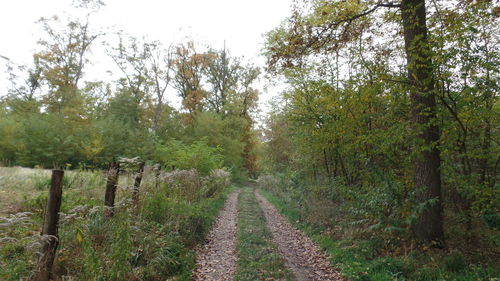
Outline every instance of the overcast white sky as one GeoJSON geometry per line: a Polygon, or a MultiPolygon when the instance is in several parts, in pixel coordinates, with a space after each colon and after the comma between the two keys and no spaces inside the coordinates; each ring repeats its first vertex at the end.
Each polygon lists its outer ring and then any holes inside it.
{"type": "MultiPolygon", "coordinates": [[[[138,37],[146,36],[152,40],[158,40],[168,46],[173,42],[181,42],[185,37],[190,37],[197,42],[207,44],[215,48],[222,48],[224,41],[233,56],[244,56],[246,60],[260,66],[264,65],[264,59],[258,55],[263,46],[263,34],[275,27],[290,14],[291,0],[139,0],[104,0],[106,6],[102,8],[100,12],[92,17],[91,24],[95,27],[113,27],[138,37]]],[[[0,7],[0,55],[7,57],[19,64],[29,64],[32,59],[32,55],[37,48],[36,41],[41,37],[39,25],[34,22],[40,18],[54,15],[65,16],[79,13],[71,7],[72,0],[12,0],[3,2],[0,7]]],[[[0,60],[0,95],[5,92],[7,85],[4,62],[0,60]]],[[[112,65],[104,65],[101,60],[89,68],[85,72],[113,69],[112,65]]],[[[270,87],[268,91],[261,96],[261,103],[265,103],[270,97],[278,92],[280,87],[270,87]]],[[[259,88],[264,89],[264,82],[261,82],[259,88]]],[[[169,101],[177,102],[169,96],[169,101]]]]}

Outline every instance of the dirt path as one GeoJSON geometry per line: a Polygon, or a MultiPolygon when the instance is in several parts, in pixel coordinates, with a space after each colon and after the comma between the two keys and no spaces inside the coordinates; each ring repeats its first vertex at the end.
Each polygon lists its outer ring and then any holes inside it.
{"type": "Polygon", "coordinates": [[[327,256],[306,236],[299,230],[294,227],[277,211],[275,207],[271,204],[255,190],[255,194],[260,206],[264,212],[269,228],[273,234],[273,238],[288,266],[294,274],[296,279],[300,281],[304,280],[344,280],[339,273],[330,267],[327,256]]]}
{"type": "Polygon", "coordinates": [[[236,265],[237,257],[236,248],[237,214],[237,206],[239,190],[236,190],[229,195],[227,200],[216,221],[213,228],[208,235],[206,244],[198,251],[197,256],[196,267],[193,276],[195,280],[232,280],[236,270],[236,265]]]}
{"type": "Polygon", "coordinates": [[[238,265],[234,280],[239,281],[272,280],[290,281],[294,279],[293,274],[287,267],[284,259],[281,255],[278,247],[273,241],[273,237],[271,232],[267,226],[267,222],[264,213],[260,207],[252,188],[244,187],[239,195],[238,208],[238,216],[239,216],[237,237],[238,265]]]}

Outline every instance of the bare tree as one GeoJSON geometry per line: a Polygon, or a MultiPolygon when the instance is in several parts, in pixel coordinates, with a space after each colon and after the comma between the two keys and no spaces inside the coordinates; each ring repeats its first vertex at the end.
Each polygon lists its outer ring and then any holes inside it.
{"type": "Polygon", "coordinates": [[[173,69],[173,48],[171,44],[166,50],[162,48],[161,43],[157,42],[153,42],[151,45],[150,65],[151,69],[151,78],[153,82],[154,87],[153,88],[156,95],[156,102],[155,113],[153,121],[153,129],[156,133],[160,125],[161,118],[164,108],[163,109],[164,101],[164,97],[166,90],[171,82],[173,69]]]}

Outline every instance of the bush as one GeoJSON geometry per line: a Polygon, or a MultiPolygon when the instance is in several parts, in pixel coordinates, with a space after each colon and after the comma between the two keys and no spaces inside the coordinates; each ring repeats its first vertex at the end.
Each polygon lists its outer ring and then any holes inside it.
{"type": "Polygon", "coordinates": [[[458,253],[453,253],[449,256],[445,257],[444,261],[445,265],[445,268],[449,271],[453,272],[457,272],[461,271],[467,266],[462,256],[458,253]]]}
{"type": "Polygon", "coordinates": [[[196,141],[189,145],[187,145],[179,141],[171,141],[166,145],[159,145],[157,148],[157,154],[159,159],[165,166],[170,167],[174,166],[177,169],[195,169],[203,176],[208,176],[212,170],[219,169],[223,167],[223,161],[222,148],[218,147],[212,147],[208,145],[206,139],[199,140],[201,141],[196,141]]]}
{"type": "Polygon", "coordinates": [[[490,228],[499,229],[500,227],[500,214],[492,209],[487,209],[483,212],[482,217],[483,219],[487,224],[490,228]]]}
{"type": "Polygon", "coordinates": [[[160,175],[161,181],[163,181],[167,188],[165,191],[176,195],[186,199],[189,201],[195,201],[199,199],[202,184],[201,179],[199,175],[197,170],[193,169],[189,170],[175,170],[171,172],[162,172],[160,175]]]}
{"type": "Polygon", "coordinates": [[[231,181],[231,173],[223,169],[218,169],[212,171],[210,176],[204,178],[203,181],[204,189],[204,193],[205,197],[209,198],[214,196],[214,194],[221,192],[223,189],[230,185],[231,181]]]}
{"type": "Polygon", "coordinates": [[[279,185],[280,184],[279,179],[271,175],[260,175],[257,180],[257,184],[261,187],[267,190],[276,190],[276,189],[279,185]]]}

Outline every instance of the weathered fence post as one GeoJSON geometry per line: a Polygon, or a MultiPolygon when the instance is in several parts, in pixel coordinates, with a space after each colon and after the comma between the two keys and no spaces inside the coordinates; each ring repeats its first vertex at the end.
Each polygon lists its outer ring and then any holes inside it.
{"type": "Polygon", "coordinates": [[[155,188],[158,189],[159,184],[159,180],[161,172],[161,168],[160,164],[155,164],[153,170],[154,168],[155,174],[155,188]]]}
{"type": "Polygon", "coordinates": [[[144,170],[145,162],[140,162],[139,165],[139,167],[136,175],[135,178],[132,196],[133,203],[137,206],[138,205],[139,197],[139,190],[143,175],[144,170]]]}
{"type": "Polygon", "coordinates": [[[105,204],[105,216],[110,217],[114,215],[114,205],[117,186],[118,182],[119,170],[119,162],[112,162],[111,161],[110,166],[108,173],[106,184],[105,199],[104,206],[105,204]]]}
{"type": "Polygon", "coordinates": [[[62,198],[62,186],[64,171],[60,170],[53,170],[52,174],[50,190],[45,212],[43,227],[41,232],[43,244],[41,255],[37,267],[37,280],[42,281],[47,281],[53,279],[53,275],[52,270],[57,248],[59,243],[58,236],[58,230],[59,214],[62,198]]]}

